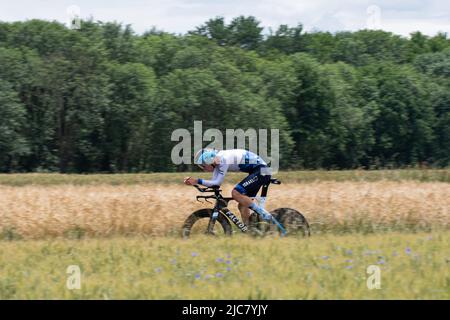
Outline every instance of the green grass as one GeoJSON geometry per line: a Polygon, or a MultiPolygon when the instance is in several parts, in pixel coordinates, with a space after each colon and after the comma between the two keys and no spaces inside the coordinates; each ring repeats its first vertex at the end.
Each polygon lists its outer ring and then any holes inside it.
{"type": "Polygon", "coordinates": [[[242,299],[450,299],[450,232],[433,233],[401,234],[394,233],[379,235],[314,236],[308,239],[284,238],[255,239],[245,236],[214,240],[203,238],[184,240],[173,238],[123,238],[82,240],[24,241],[0,242],[0,299],[242,299]],[[66,285],[68,275],[66,271],[69,265],[78,265],[82,270],[81,290],[67,290],[66,285]],[[381,270],[381,289],[369,290],[366,285],[367,275],[366,270],[369,265],[378,265],[381,270]]]}
{"type": "MultiPolygon", "coordinates": [[[[180,183],[185,176],[194,176],[204,178],[208,178],[211,174],[200,172],[185,172],[183,173],[160,173],[138,174],[48,174],[41,173],[21,174],[0,174],[0,185],[16,186],[33,185],[59,185],[63,184],[84,185],[94,185],[98,184],[117,185],[127,185],[161,183],[180,183]]],[[[413,180],[425,182],[430,182],[434,181],[443,182],[450,182],[450,169],[404,169],[400,170],[357,170],[327,171],[323,170],[307,171],[282,171],[274,175],[284,182],[297,183],[305,183],[317,181],[375,181],[386,180],[390,181],[413,180]]],[[[227,180],[231,182],[236,183],[242,180],[242,174],[236,173],[229,173],[227,180]]]]}

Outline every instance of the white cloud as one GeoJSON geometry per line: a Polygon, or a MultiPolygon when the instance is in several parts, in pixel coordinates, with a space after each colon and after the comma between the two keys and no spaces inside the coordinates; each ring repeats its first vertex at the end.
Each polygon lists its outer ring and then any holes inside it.
{"type": "Polygon", "coordinates": [[[228,21],[239,15],[252,15],[258,18],[264,26],[276,28],[279,24],[288,24],[292,26],[302,23],[307,30],[325,30],[329,31],[350,30],[357,30],[365,28],[370,17],[366,10],[371,4],[380,7],[380,26],[385,30],[404,35],[419,30],[430,35],[434,35],[439,31],[450,32],[450,3],[436,0],[425,1],[421,0],[379,0],[375,1],[365,0],[317,0],[313,1],[301,0],[161,0],[21,0],[11,1],[1,0],[0,9],[0,20],[9,21],[17,21],[35,18],[65,22],[69,19],[65,9],[72,4],[80,7],[82,18],[92,17],[96,20],[109,21],[114,20],[132,25],[137,32],[142,32],[154,26],[170,32],[183,33],[194,28],[207,20],[216,16],[224,16],[228,21]]]}

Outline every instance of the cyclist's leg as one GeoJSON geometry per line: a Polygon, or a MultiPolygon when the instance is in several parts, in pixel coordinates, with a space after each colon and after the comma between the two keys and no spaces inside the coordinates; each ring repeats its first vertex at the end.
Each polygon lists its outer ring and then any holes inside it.
{"type": "Polygon", "coordinates": [[[239,202],[238,207],[239,211],[240,211],[243,222],[247,225],[249,224],[250,210],[248,206],[241,205],[239,202]]]}
{"type": "Polygon", "coordinates": [[[240,192],[242,192],[243,191],[236,188],[232,190],[232,196],[234,200],[238,202],[238,208],[241,214],[244,223],[248,225],[249,221],[250,211],[249,207],[253,202],[251,198],[240,192]]]}
{"type": "Polygon", "coordinates": [[[240,203],[238,207],[241,213],[242,218],[247,225],[250,214],[250,208],[255,206],[251,197],[255,197],[262,186],[269,180],[270,180],[270,176],[260,174],[260,170],[258,170],[253,173],[249,174],[246,178],[236,185],[232,192],[233,199],[240,203]]]}

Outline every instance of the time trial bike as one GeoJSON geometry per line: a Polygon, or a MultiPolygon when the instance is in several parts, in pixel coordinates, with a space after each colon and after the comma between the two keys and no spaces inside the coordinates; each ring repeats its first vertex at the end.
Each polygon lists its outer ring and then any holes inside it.
{"type": "MultiPolygon", "coordinates": [[[[244,223],[232,212],[228,208],[228,203],[233,199],[230,197],[223,197],[221,193],[222,191],[219,186],[209,187],[194,186],[200,193],[211,193],[208,195],[200,195],[196,196],[197,201],[205,201],[211,203],[210,199],[215,201],[213,208],[206,208],[198,210],[192,213],[185,221],[182,228],[182,236],[186,238],[195,234],[222,235],[232,235],[233,231],[232,224],[235,224],[237,230],[254,235],[264,235],[270,233],[278,233],[283,236],[288,235],[293,235],[310,236],[310,227],[308,222],[304,215],[295,209],[287,208],[279,208],[271,211],[272,219],[268,221],[255,212],[252,212],[249,218],[249,226],[244,223]]],[[[264,206],[267,196],[269,185],[274,184],[278,185],[282,182],[272,177],[269,182],[262,187],[260,196],[254,197],[260,206],[264,206]]]]}

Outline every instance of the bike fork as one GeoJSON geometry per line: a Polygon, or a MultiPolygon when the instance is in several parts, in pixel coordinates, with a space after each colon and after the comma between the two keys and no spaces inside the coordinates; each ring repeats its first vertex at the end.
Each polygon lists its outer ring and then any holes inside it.
{"type": "Polygon", "coordinates": [[[212,214],[211,218],[208,224],[207,233],[208,234],[214,234],[213,229],[214,231],[214,226],[219,214],[219,211],[216,209],[215,208],[212,214]]]}

